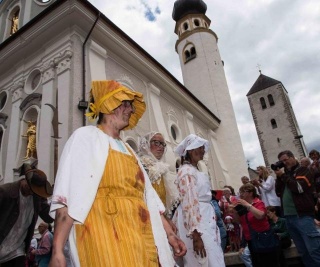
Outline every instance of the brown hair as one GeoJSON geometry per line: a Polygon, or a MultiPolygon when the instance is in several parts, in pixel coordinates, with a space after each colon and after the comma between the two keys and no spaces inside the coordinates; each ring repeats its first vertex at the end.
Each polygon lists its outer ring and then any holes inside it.
{"type": "Polygon", "coordinates": [[[313,154],[315,154],[319,156],[320,156],[320,154],[317,150],[313,149],[309,152],[309,157],[313,154]]]}
{"type": "Polygon", "coordinates": [[[240,192],[243,191],[247,192],[251,192],[254,194],[252,194],[255,199],[258,196],[256,191],[256,187],[252,184],[251,183],[247,183],[247,184],[242,185],[239,190],[240,192]]]}
{"type": "Polygon", "coordinates": [[[287,155],[289,157],[293,157],[294,159],[294,155],[290,150],[286,150],[281,152],[278,154],[278,159],[280,159],[280,157],[284,156],[282,155],[287,155]]]}
{"type": "Polygon", "coordinates": [[[269,211],[275,213],[276,213],[276,208],[273,206],[268,206],[266,207],[267,211],[269,211]]]}
{"type": "Polygon", "coordinates": [[[268,177],[270,175],[268,169],[266,167],[262,166],[258,166],[257,169],[261,169],[262,171],[262,176],[258,176],[261,178],[265,181],[268,177]]]}

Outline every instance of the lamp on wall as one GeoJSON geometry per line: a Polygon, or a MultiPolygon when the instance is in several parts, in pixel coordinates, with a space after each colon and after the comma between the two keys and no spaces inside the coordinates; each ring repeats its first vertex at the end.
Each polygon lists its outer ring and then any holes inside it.
{"type": "Polygon", "coordinates": [[[82,100],[80,100],[78,104],[78,109],[80,110],[84,110],[88,108],[88,101],[82,100]]]}

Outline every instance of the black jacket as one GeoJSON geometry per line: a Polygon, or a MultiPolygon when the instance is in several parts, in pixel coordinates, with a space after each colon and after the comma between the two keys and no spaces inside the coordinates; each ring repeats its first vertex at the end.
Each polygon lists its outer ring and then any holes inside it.
{"type": "MultiPolygon", "coordinates": [[[[1,244],[12,228],[17,220],[19,216],[20,186],[20,181],[5,184],[0,186],[0,244],[1,244]]],[[[54,221],[49,215],[50,206],[48,205],[47,200],[38,196],[34,194],[33,196],[34,210],[32,221],[28,229],[27,235],[25,239],[25,251],[27,252],[29,248],[30,244],[34,231],[35,225],[39,215],[45,222],[50,223],[54,221]]]]}
{"type": "MultiPolygon", "coordinates": [[[[310,216],[314,216],[315,206],[314,198],[313,191],[314,193],[313,173],[310,169],[306,167],[301,167],[298,163],[290,170],[285,169],[285,173],[278,177],[277,176],[275,187],[276,194],[280,197],[282,202],[283,193],[286,185],[289,190],[291,191],[294,204],[296,208],[298,215],[301,216],[307,215],[310,216]]],[[[283,208],[283,202],[282,205],[283,208]]]]}

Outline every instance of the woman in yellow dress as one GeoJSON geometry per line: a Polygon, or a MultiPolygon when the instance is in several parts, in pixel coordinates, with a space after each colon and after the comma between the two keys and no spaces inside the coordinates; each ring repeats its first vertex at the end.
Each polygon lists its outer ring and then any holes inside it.
{"type": "Polygon", "coordinates": [[[52,255],[50,266],[66,266],[63,250],[64,245],[68,237],[70,243],[71,259],[75,266],[115,266],[119,267],[138,266],[175,266],[169,246],[169,242],[176,256],[186,253],[185,245],[174,233],[163,215],[165,209],[159,198],[152,187],[148,177],[141,164],[131,148],[123,142],[120,137],[121,130],[132,129],[141,117],[145,110],[145,105],[142,94],[131,90],[114,81],[92,81],[90,112],[88,116],[94,118],[99,117],[97,126],[87,126],[76,130],[67,142],[61,157],[57,174],[51,208],[52,215],[55,219],[55,230],[52,255]]]}

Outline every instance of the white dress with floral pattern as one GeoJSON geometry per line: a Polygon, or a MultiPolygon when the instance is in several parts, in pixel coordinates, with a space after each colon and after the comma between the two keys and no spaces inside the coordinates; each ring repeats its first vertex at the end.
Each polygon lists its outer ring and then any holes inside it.
{"type": "Polygon", "coordinates": [[[219,229],[216,223],[214,207],[210,203],[212,197],[211,194],[211,186],[208,175],[197,170],[196,168],[189,164],[184,164],[179,170],[176,181],[180,195],[180,204],[175,212],[173,220],[178,229],[178,234],[187,246],[187,254],[183,257],[184,267],[193,267],[202,266],[213,267],[211,266],[220,267],[225,266],[223,252],[220,244],[221,244],[219,229]],[[195,229],[200,232],[207,254],[207,258],[205,259],[198,258],[193,249],[192,233],[195,229]]]}

